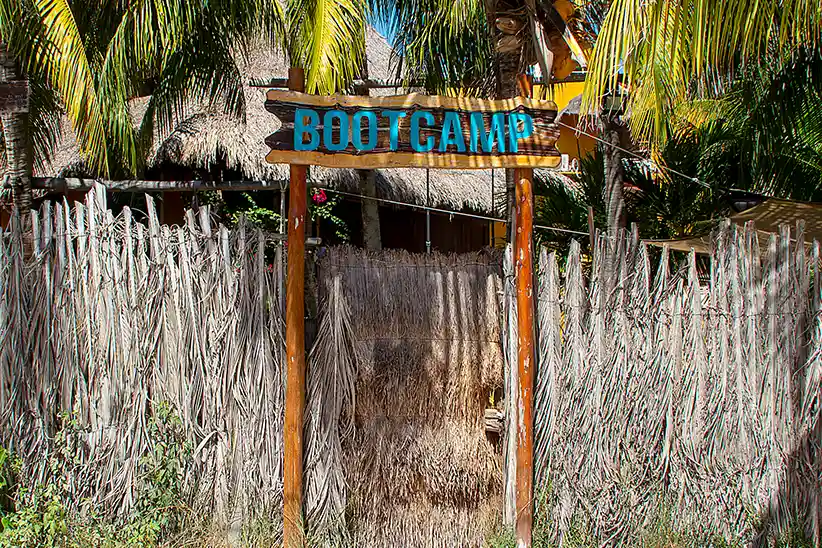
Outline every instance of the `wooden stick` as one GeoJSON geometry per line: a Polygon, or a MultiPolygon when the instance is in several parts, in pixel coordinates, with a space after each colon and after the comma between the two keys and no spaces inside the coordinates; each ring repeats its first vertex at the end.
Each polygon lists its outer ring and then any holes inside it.
{"type": "MultiPolygon", "coordinates": [[[[284,435],[284,548],[298,548],[304,545],[302,516],[303,486],[303,431],[306,391],[305,338],[304,309],[305,231],[307,204],[306,180],[307,166],[291,165],[288,228],[288,240],[286,292],[286,397],[284,435]]],[[[289,68],[289,88],[296,91],[303,91],[305,82],[303,68],[289,68]]]]}
{"type": "MultiPolygon", "coordinates": [[[[533,444],[534,440],[533,419],[533,389],[535,373],[534,348],[533,228],[533,168],[519,168],[515,170],[516,189],[515,202],[516,228],[514,247],[515,273],[517,293],[518,327],[518,413],[516,475],[516,505],[517,511],[516,528],[517,548],[531,547],[533,515],[533,444]]],[[[526,97],[532,94],[532,82],[529,76],[521,75],[518,80],[521,93],[526,97]]]]}

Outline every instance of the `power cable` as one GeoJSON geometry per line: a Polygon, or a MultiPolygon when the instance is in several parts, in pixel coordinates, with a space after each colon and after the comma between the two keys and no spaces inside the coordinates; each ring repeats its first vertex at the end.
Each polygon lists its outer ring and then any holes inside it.
{"type": "MultiPolygon", "coordinates": [[[[578,133],[586,136],[607,146],[611,147],[637,159],[644,161],[648,160],[647,159],[638,154],[619,146],[604,140],[592,134],[586,132],[578,128],[569,125],[557,120],[555,123],[572,130],[578,133]]],[[[659,165],[658,167],[692,181],[706,188],[712,189],[713,187],[697,178],[690,176],[665,165],[659,165]]]]}
{"type": "MultiPolygon", "coordinates": [[[[498,222],[508,224],[505,219],[482,215],[426,206],[407,202],[369,196],[327,188],[323,188],[323,190],[343,196],[372,200],[383,203],[403,206],[433,212],[466,217],[482,220],[498,222]]],[[[557,232],[574,234],[588,236],[589,233],[570,229],[540,225],[535,225],[533,227],[557,232]]]]}

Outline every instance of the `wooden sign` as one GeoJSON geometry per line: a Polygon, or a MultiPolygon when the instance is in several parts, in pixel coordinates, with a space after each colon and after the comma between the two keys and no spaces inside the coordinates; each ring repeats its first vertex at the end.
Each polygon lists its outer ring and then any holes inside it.
{"type": "Polygon", "coordinates": [[[27,82],[23,80],[16,81],[0,82],[0,113],[20,113],[28,111],[29,97],[29,90],[27,82]]]}
{"type": "Polygon", "coordinates": [[[266,108],[280,119],[283,126],[265,140],[271,149],[267,157],[268,162],[348,168],[420,167],[457,169],[503,167],[557,167],[561,161],[555,145],[560,133],[554,121],[558,110],[553,102],[518,98],[498,101],[418,95],[383,97],[341,96],[319,96],[287,91],[270,90],[267,95],[266,108]]]}

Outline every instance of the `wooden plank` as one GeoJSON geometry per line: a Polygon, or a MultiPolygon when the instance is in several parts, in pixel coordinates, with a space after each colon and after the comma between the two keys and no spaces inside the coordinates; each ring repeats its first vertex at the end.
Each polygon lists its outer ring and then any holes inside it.
{"type": "Polygon", "coordinates": [[[315,96],[272,90],[267,95],[266,108],[281,120],[282,127],[265,139],[272,151],[267,155],[267,162],[356,168],[405,167],[476,169],[496,167],[557,167],[561,156],[555,147],[560,128],[554,123],[558,110],[553,102],[519,98],[504,100],[489,100],[461,97],[441,97],[414,94],[386,97],[344,96],[315,96]],[[295,123],[297,110],[305,110],[305,120],[295,123]]]}
{"type": "Polygon", "coordinates": [[[265,159],[271,164],[296,162],[326,167],[341,168],[371,169],[412,167],[419,168],[460,169],[521,168],[557,168],[561,160],[560,156],[526,156],[504,155],[497,156],[425,155],[413,153],[389,152],[370,155],[358,155],[328,154],[312,152],[302,152],[298,158],[294,152],[270,151],[265,159]]]}
{"type": "Polygon", "coordinates": [[[13,81],[0,82],[0,113],[8,114],[15,113],[23,113],[28,112],[29,106],[29,89],[27,81],[23,80],[11,80],[13,81]]]}
{"type": "Polygon", "coordinates": [[[235,191],[278,190],[287,187],[288,180],[258,181],[210,181],[194,180],[190,181],[178,180],[116,180],[81,178],[47,177],[33,177],[32,183],[33,188],[62,192],[73,190],[82,191],[90,190],[96,184],[102,184],[108,191],[127,192],[191,192],[215,190],[235,191]]]}
{"type": "MultiPolygon", "coordinates": [[[[298,548],[304,546],[302,513],[303,497],[303,430],[306,396],[306,386],[304,300],[305,266],[305,228],[307,208],[307,193],[306,189],[307,167],[293,164],[290,168],[290,182],[288,228],[288,239],[290,244],[287,256],[286,301],[286,394],[284,428],[284,548],[298,548]]],[[[305,85],[304,70],[292,67],[289,71],[290,88],[302,91],[305,85]]]]}
{"type": "Polygon", "coordinates": [[[314,95],[290,91],[270,90],[267,94],[266,103],[277,102],[297,103],[307,107],[344,108],[348,107],[359,108],[405,110],[416,107],[426,109],[440,108],[444,109],[489,112],[507,112],[521,107],[539,110],[556,111],[557,107],[554,102],[523,97],[495,100],[467,97],[434,96],[416,93],[382,97],[374,97],[358,95],[314,95]]]}
{"type": "MultiPolygon", "coordinates": [[[[516,496],[517,512],[516,529],[517,547],[531,547],[533,518],[533,483],[534,479],[533,452],[534,437],[533,398],[535,374],[534,321],[533,217],[534,200],[533,195],[533,169],[524,168],[515,170],[516,190],[515,211],[516,227],[514,252],[518,319],[518,412],[516,475],[516,496]]],[[[519,76],[520,92],[528,97],[532,92],[531,80],[525,76],[519,76]]]]}

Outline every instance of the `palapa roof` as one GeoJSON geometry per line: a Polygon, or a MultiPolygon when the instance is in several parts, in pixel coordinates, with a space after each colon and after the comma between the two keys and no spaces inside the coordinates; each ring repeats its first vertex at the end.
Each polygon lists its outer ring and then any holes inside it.
{"type": "MultiPolygon", "coordinates": [[[[264,140],[280,126],[277,118],[265,110],[264,103],[267,89],[246,85],[244,89],[246,104],[245,122],[208,105],[195,105],[188,107],[171,134],[156,138],[147,160],[148,168],[171,164],[194,169],[206,169],[220,158],[224,159],[229,169],[236,170],[250,180],[288,180],[288,166],[267,164],[265,157],[269,149],[264,140]]],[[[485,213],[493,211],[492,187],[498,195],[505,187],[505,175],[503,169],[486,170],[430,170],[430,206],[455,210],[467,209],[485,213]]],[[[422,205],[427,205],[426,170],[417,168],[377,169],[377,195],[381,198],[422,205]]],[[[288,65],[285,55],[260,47],[250,52],[247,59],[240,59],[240,70],[245,81],[287,77],[288,65]]],[[[69,123],[64,120],[64,138],[43,176],[83,176],[85,169],[69,123]]],[[[391,69],[392,47],[370,26],[365,37],[369,79],[391,80],[396,76],[391,69]]],[[[359,177],[355,170],[311,167],[310,177],[315,184],[346,192],[359,194],[359,177]]],[[[146,107],[147,98],[132,100],[131,112],[136,122],[141,119],[146,107]]],[[[389,95],[395,92],[390,90],[372,90],[373,95],[389,95]]]]}
{"type": "MultiPolygon", "coordinates": [[[[730,216],[730,222],[742,228],[750,221],[756,233],[761,248],[767,249],[768,243],[772,235],[780,234],[781,227],[786,226],[791,230],[795,240],[797,223],[802,222],[804,226],[804,242],[809,246],[814,240],[822,242],[822,204],[803,202],[777,198],[769,198],[760,204],[730,216]]],[[[650,245],[661,246],[665,245],[672,250],[688,252],[693,251],[703,254],[710,254],[713,246],[713,240],[710,233],[679,238],[663,240],[644,240],[650,245]]]]}

